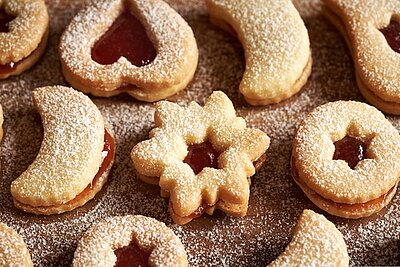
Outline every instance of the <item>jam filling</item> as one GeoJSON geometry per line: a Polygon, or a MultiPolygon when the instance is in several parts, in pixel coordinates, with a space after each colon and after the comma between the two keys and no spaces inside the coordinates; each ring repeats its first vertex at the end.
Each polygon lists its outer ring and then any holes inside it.
{"type": "Polygon", "coordinates": [[[388,44],[395,52],[400,53],[400,23],[396,21],[392,20],[391,20],[389,25],[384,28],[380,29],[381,33],[382,32],[386,39],[388,43],[388,44]]]}
{"type": "Polygon", "coordinates": [[[146,65],[153,61],[157,54],[156,50],[146,33],[144,26],[141,23],[135,16],[128,12],[125,12],[120,15],[102,37],[96,42],[91,51],[93,60],[102,65],[108,65],[113,63],[123,56],[133,64],[138,67],[146,65]]]}
{"type": "Polygon", "coordinates": [[[188,216],[189,218],[193,219],[201,217],[205,212],[207,208],[211,207],[213,207],[209,205],[206,203],[202,203],[204,204],[200,205],[198,209],[188,216]]]}
{"type": "Polygon", "coordinates": [[[335,147],[335,150],[333,158],[335,160],[342,160],[346,161],[350,168],[354,169],[358,163],[360,161],[366,158],[366,154],[367,146],[364,142],[356,138],[349,136],[345,136],[344,138],[334,143],[335,147]]]}
{"type": "Polygon", "coordinates": [[[220,154],[215,150],[210,142],[207,141],[199,144],[190,145],[188,148],[188,153],[183,162],[188,164],[196,174],[200,173],[203,169],[203,168],[208,167],[218,169],[218,158],[220,154]]]}
{"type": "Polygon", "coordinates": [[[117,260],[114,266],[115,267],[145,267],[149,266],[148,261],[150,254],[140,249],[139,246],[132,242],[132,243],[127,246],[118,249],[114,251],[115,254],[117,258],[117,260]]]}
{"type": "Polygon", "coordinates": [[[5,33],[9,32],[9,23],[17,17],[7,14],[4,10],[0,9],[0,32],[5,32],[5,33]]]}

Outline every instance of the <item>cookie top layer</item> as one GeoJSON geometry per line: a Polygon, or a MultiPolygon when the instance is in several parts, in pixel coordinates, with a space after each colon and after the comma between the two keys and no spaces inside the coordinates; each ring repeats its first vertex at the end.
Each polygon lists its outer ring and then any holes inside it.
{"type": "Polygon", "coordinates": [[[290,0],[275,0],[266,2],[262,0],[206,0],[207,6],[211,14],[218,19],[222,19],[232,26],[244,48],[246,60],[246,68],[240,86],[241,93],[249,100],[258,101],[270,98],[270,103],[278,102],[294,94],[292,88],[302,74],[310,57],[310,44],[307,30],[298,12],[290,0]]]}
{"type": "Polygon", "coordinates": [[[295,228],[293,238],[282,254],[268,266],[349,266],[349,257],[347,252],[347,248],[342,233],[337,229],[333,223],[328,220],[322,215],[320,215],[311,210],[304,210],[300,216],[295,228]]]}
{"type": "Polygon", "coordinates": [[[62,204],[72,199],[86,188],[98,171],[102,158],[102,153],[104,142],[104,123],[101,113],[90,99],[82,93],[78,92],[71,88],[59,86],[49,86],[33,90],[33,99],[42,118],[44,133],[42,144],[39,152],[35,160],[11,185],[11,192],[14,198],[20,202],[33,206],[46,206],[62,204]]]}
{"type": "Polygon", "coordinates": [[[170,193],[172,205],[175,213],[182,217],[191,215],[203,202],[211,206],[216,204],[220,198],[228,203],[244,205],[246,211],[250,191],[248,178],[256,172],[252,162],[264,154],[269,145],[270,139],[264,132],[256,129],[247,128],[244,119],[237,116],[232,103],[223,92],[215,91],[211,95],[203,107],[192,101],[186,109],[172,102],[163,101],[156,103],[155,123],[156,127],[150,133],[150,139],[141,142],[132,149],[131,156],[138,172],[143,175],[153,177],[160,177],[159,185],[163,191],[170,193]],[[196,175],[191,167],[183,161],[188,153],[188,145],[198,144],[208,141],[221,154],[218,158],[218,169],[206,167],[196,175]]]}
{"type": "Polygon", "coordinates": [[[400,136],[397,130],[385,117],[382,113],[375,108],[363,103],[351,101],[337,101],[320,106],[307,115],[298,128],[293,144],[293,156],[294,166],[305,184],[310,188],[325,198],[330,199],[336,202],[349,204],[362,203],[375,199],[388,192],[396,183],[400,174],[400,136]],[[344,160],[333,160],[335,148],[334,143],[347,135],[354,136],[367,144],[366,158],[359,162],[353,171],[344,160]]]}
{"type": "Polygon", "coordinates": [[[20,235],[10,227],[0,222],[0,266],[14,266],[29,267],[33,267],[33,263],[32,263],[30,255],[26,245],[24,241],[20,235]]]}
{"type": "Polygon", "coordinates": [[[74,255],[73,267],[94,266],[114,266],[117,259],[114,250],[127,246],[133,242],[142,250],[150,253],[149,262],[149,266],[176,266],[181,267],[188,266],[187,256],[184,248],[181,242],[174,232],[163,223],[151,218],[139,215],[108,218],[94,225],[80,240],[74,255]]]}
{"type": "Polygon", "coordinates": [[[13,62],[17,62],[30,55],[39,45],[48,27],[49,19],[44,0],[0,0],[0,6],[3,7],[6,12],[11,15],[16,16],[16,18],[9,23],[9,32],[0,32],[0,65],[4,65],[13,62]]]}
{"type": "Polygon", "coordinates": [[[386,101],[400,103],[400,77],[399,73],[400,65],[400,54],[396,52],[389,46],[385,37],[379,30],[389,25],[391,19],[399,20],[399,17],[394,14],[400,14],[400,2],[396,0],[379,1],[361,0],[324,0],[329,9],[339,16],[345,27],[350,40],[352,53],[361,79],[367,84],[369,89],[386,101]]]}
{"type": "Polygon", "coordinates": [[[141,88],[147,88],[145,92],[138,92],[138,98],[140,94],[147,95],[165,88],[179,85],[188,76],[187,69],[191,69],[197,65],[197,47],[192,30],[182,17],[167,4],[160,0],[126,0],[99,0],[84,9],[75,16],[61,37],[60,46],[60,55],[64,68],[80,79],[81,88],[93,88],[98,91],[112,91],[128,84],[141,88]],[[117,62],[109,65],[102,65],[91,59],[91,50],[94,44],[107,30],[116,19],[125,9],[133,13],[143,24],[149,37],[157,51],[157,55],[153,61],[147,65],[138,67],[129,62],[125,57],[121,57],[117,62]]]}

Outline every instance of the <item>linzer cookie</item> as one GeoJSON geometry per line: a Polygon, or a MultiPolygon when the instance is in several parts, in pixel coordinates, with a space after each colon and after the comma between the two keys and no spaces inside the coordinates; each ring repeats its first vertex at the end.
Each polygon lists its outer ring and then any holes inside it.
{"type": "Polygon", "coordinates": [[[247,212],[250,189],[250,177],[255,174],[255,166],[259,166],[265,159],[265,152],[269,146],[270,140],[268,136],[260,130],[248,128],[243,118],[237,117],[232,103],[224,93],[216,91],[209,98],[203,108],[193,101],[185,108],[171,102],[161,101],[156,104],[155,121],[155,128],[149,133],[150,139],[140,142],[132,149],[131,156],[139,178],[149,183],[158,184],[161,188],[161,196],[170,197],[169,206],[170,213],[174,221],[179,224],[184,224],[200,216],[205,212],[211,215],[217,207],[232,216],[245,216],[247,212]]]}
{"type": "Polygon", "coordinates": [[[349,266],[349,256],[347,252],[347,247],[342,234],[335,226],[335,225],[324,217],[310,210],[304,210],[299,219],[296,225],[293,236],[291,241],[282,254],[274,261],[268,267],[281,266],[349,266]]]}
{"type": "Polygon", "coordinates": [[[61,37],[60,48],[62,71],[67,81],[74,87],[86,93],[107,97],[126,92],[137,99],[150,102],[166,98],[185,88],[192,79],[198,62],[198,52],[196,42],[192,30],[180,15],[164,2],[160,0],[98,0],[88,6],[76,15],[61,37]]]}
{"type": "Polygon", "coordinates": [[[312,61],[311,56],[310,44],[307,30],[299,14],[290,0],[275,0],[266,2],[262,0],[206,0],[211,22],[238,37],[245,51],[246,67],[239,89],[248,103],[252,105],[264,105],[279,102],[290,97],[299,91],[306,82],[311,72],[312,61]]]}
{"type": "Polygon", "coordinates": [[[102,221],[96,224],[88,230],[80,240],[76,249],[72,266],[75,267],[98,266],[111,267],[136,266],[143,266],[166,267],[170,266],[183,267],[188,266],[187,256],[184,248],[181,242],[174,232],[163,223],[148,217],[137,215],[130,215],[110,218],[102,221]]]}
{"type": "Polygon", "coordinates": [[[399,18],[400,10],[400,3],[398,0],[378,1],[355,0],[324,0],[325,5],[324,12],[325,16],[336,26],[345,39],[352,55],[354,62],[358,87],[366,100],[383,111],[392,114],[400,114],[400,35],[400,22],[399,18]]]}
{"type": "Polygon", "coordinates": [[[0,266],[8,266],[13,267],[11,266],[28,267],[33,267],[33,265],[30,254],[24,241],[20,235],[16,231],[4,224],[0,222],[0,266]]]}
{"type": "Polygon", "coordinates": [[[36,63],[45,50],[48,37],[48,33],[49,19],[44,0],[7,0],[5,1],[0,1],[0,79],[5,79],[12,75],[17,75],[28,69],[36,63]]]}
{"type": "Polygon", "coordinates": [[[388,204],[395,194],[400,174],[400,136],[395,127],[385,118],[383,114],[373,107],[366,104],[352,101],[339,101],[326,104],[315,109],[301,123],[294,138],[292,154],[292,175],[295,181],[301,188],[310,200],[320,208],[334,215],[347,218],[357,218],[369,216],[379,211],[388,204]]]}
{"type": "Polygon", "coordinates": [[[33,99],[42,118],[44,133],[42,144],[39,153],[34,161],[11,185],[11,193],[16,207],[30,213],[49,215],[61,213],[72,210],[83,205],[98,193],[106,181],[114,160],[115,146],[111,130],[106,126],[99,110],[87,96],[70,88],[59,86],[41,87],[33,91],[33,99]]]}

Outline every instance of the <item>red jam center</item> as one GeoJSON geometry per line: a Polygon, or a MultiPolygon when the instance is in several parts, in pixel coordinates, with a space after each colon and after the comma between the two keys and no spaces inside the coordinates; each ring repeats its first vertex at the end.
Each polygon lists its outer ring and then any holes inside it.
{"type": "Polygon", "coordinates": [[[149,266],[148,261],[150,254],[141,250],[135,243],[132,243],[127,246],[118,249],[114,251],[115,254],[117,258],[117,260],[114,266],[115,267],[147,267],[149,266]]]}
{"type": "Polygon", "coordinates": [[[344,138],[334,143],[335,147],[335,152],[333,158],[335,160],[343,160],[347,162],[350,168],[354,169],[358,163],[360,161],[366,158],[366,152],[367,148],[366,144],[362,141],[353,137],[349,136],[345,136],[344,138]]]}
{"type": "Polygon", "coordinates": [[[9,22],[16,18],[15,17],[8,14],[3,10],[0,10],[0,32],[9,32],[9,22]]]}
{"type": "Polygon", "coordinates": [[[153,45],[147,35],[144,27],[138,19],[129,12],[124,12],[119,16],[103,36],[97,41],[92,49],[92,59],[100,64],[107,65],[116,62],[122,55],[134,65],[140,67],[148,64],[153,61],[157,54],[153,45]]]}
{"type": "Polygon", "coordinates": [[[397,22],[393,20],[391,20],[389,25],[382,29],[379,30],[382,32],[386,39],[389,45],[395,52],[400,53],[400,23],[397,22]]]}
{"type": "Polygon", "coordinates": [[[208,167],[218,169],[218,161],[219,153],[215,150],[210,142],[206,141],[206,142],[199,144],[195,144],[188,147],[188,153],[186,157],[183,162],[188,164],[193,170],[195,174],[199,173],[204,169],[202,168],[208,167]]]}

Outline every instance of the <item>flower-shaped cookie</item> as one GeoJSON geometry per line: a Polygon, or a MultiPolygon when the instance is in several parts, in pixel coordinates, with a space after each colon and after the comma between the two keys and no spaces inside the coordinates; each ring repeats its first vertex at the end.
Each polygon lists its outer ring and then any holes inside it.
{"type": "Polygon", "coordinates": [[[194,102],[190,103],[188,107],[184,108],[174,103],[163,101],[156,103],[155,122],[156,128],[150,132],[150,139],[139,143],[132,149],[131,156],[139,177],[146,182],[159,184],[162,196],[170,196],[170,213],[175,222],[184,224],[206,212],[211,215],[216,207],[233,216],[246,216],[250,189],[249,177],[255,173],[255,162],[261,159],[269,145],[269,137],[262,131],[255,129],[247,128],[244,118],[237,117],[233,106],[228,97],[222,92],[214,92],[203,107],[194,102]]]}

